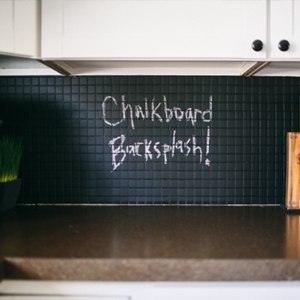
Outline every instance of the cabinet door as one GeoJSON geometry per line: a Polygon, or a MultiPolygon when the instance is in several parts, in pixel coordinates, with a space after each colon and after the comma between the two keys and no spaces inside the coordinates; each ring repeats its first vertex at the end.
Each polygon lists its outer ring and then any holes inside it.
{"type": "Polygon", "coordinates": [[[300,60],[300,0],[271,0],[270,3],[270,58],[275,59],[300,60]],[[279,44],[281,40],[285,40],[289,42],[289,49],[286,51],[281,51],[279,48],[279,44]]]}
{"type": "Polygon", "coordinates": [[[39,0],[1,0],[0,3],[0,53],[33,57],[39,56],[40,42],[40,7],[39,0]]]}
{"type": "Polygon", "coordinates": [[[263,60],[266,56],[266,47],[257,52],[252,49],[252,42],[257,39],[266,44],[266,27],[267,5],[266,0],[142,0],[42,0],[42,57],[46,59],[61,58],[77,59],[81,58],[112,59],[177,59],[229,60],[236,59],[263,60]]]}
{"type": "Polygon", "coordinates": [[[14,46],[14,33],[13,14],[14,16],[13,9],[13,1],[9,0],[4,0],[0,1],[0,51],[3,52],[13,52],[14,46]]]}

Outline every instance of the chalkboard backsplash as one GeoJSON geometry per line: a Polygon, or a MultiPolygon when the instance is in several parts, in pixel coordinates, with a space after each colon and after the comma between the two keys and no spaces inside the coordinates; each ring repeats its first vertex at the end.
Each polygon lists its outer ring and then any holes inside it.
{"type": "Polygon", "coordinates": [[[287,131],[299,131],[299,96],[300,78],[267,78],[168,76],[99,76],[93,77],[0,77],[0,106],[1,134],[22,136],[24,146],[24,155],[21,173],[23,184],[20,203],[84,203],[127,204],[279,204],[283,202],[285,185],[285,136],[287,131]]]}

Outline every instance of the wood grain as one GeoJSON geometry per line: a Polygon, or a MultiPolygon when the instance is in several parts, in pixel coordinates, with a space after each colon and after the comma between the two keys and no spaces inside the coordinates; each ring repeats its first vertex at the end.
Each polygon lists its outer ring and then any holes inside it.
{"type": "Polygon", "coordinates": [[[287,149],[286,172],[286,196],[285,203],[287,209],[300,209],[300,132],[288,132],[287,135],[287,149]]]}

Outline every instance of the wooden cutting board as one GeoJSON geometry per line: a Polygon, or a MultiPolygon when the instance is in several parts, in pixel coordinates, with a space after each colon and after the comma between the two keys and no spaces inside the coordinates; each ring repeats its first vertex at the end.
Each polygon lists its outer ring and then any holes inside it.
{"type": "Polygon", "coordinates": [[[287,135],[287,149],[286,172],[286,191],[285,204],[287,209],[300,209],[300,132],[288,132],[287,135]]]}

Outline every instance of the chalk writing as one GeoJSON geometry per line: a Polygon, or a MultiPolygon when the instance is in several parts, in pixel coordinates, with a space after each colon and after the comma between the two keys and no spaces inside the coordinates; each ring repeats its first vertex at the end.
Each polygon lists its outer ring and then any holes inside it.
{"type": "Polygon", "coordinates": [[[112,159],[113,170],[116,170],[125,160],[129,155],[143,157],[146,162],[150,160],[159,159],[163,160],[164,164],[168,163],[169,158],[173,158],[177,153],[187,156],[192,155],[198,157],[198,162],[202,164],[202,148],[197,143],[197,139],[195,135],[193,135],[185,140],[178,139],[176,134],[176,130],[173,130],[172,140],[170,144],[164,143],[164,144],[159,141],[154,141],[149,139],[145,139],[141,141],[130,144],[126,144],[126,136],[122,134],[119,136],[114,138],[109,141],[109,146],[111,147],[112,159]]]}
{"type": "Polygon", "coordinates": [[[195,126],[199,119],[205,123],[211,122],[212,118],[212,107],[210,103],[209,109],[205,110],[204,111],[196,108],[191,108],[183,109],[179,107],[169,107],[168,105],[166,96],[163,96],[163,101],[157,103],[154,97],[150,102],[151,105],[149,105],[149,101],[147,97],[145,97],[143,106],[137,105],[127,104],[126,101],[125,95],[122,95],[120,103],[112,96],[106,96],[102,104],[103,116],[104,122],[108,125],[112,126],[116,126],[127,120],[130,122],[132,129],[135,129],[135,121],[139,119],[145,120],[149,119],[153,122],[158,121],[162,123],[168,123],[173,119],[180,122],[185,120],[195,126]],[[122,117],[116,121],[113,121],[113,117],[109,116],[109,112],[107,109],[107,104],[113,104],[116,108],[120,107],[122,117]]]}
{"type": "Polygon", "coordinates": [[[200,138],[193,134],[190,137],[182,139],[178,138],[176,129],[172,131],[172,135],[169,143],[164,143],[158,140],[154,140],[147,138],[141,140],[133,143],[128,143],[125,133],[111,139],[108,144],[111,150],[112,162],[112,171],[118,169],[126,160],[130,156],[143,158],[145,162],[153,160],[160,160],[166,165],[175,155],[181,155],[186,157],[190,156],[194,156],[200,165],[203,161],[203,155],[207,156],[204,163],[208,168],[212,162],[209,160],[210,149],[211,129],[209,124],[212,120],[213,113],[212,96],[209,97],[209,108],[205,110],[191,107],[184,109],[176,106],[172,107],[168,104],[166,96],[162,96],[162,101],[156,101],[155,97],[149,101],[145,96],[143,105],[134,105],[126,102],[126,98],[123,94],[119,102],[114,96],[106,96],[102,103],[103,119],[106,124],[113,127],[117,126],[124,122],[129,122],[131,129],[135,130],[137,120],[149,120],[153,122],[168,123],[172,120],[179,122],[185,121],[191,123],[193,127],[196,126],[198,121],[202,121],[204,126],[206,123],[206,145],[202,147],[199,143],[200,138]],[[122,112],[116,120],[112,113],[118,109],[122,112]],[[203,154],[203,147],[205,150],[205,154],[203,154]]]}

